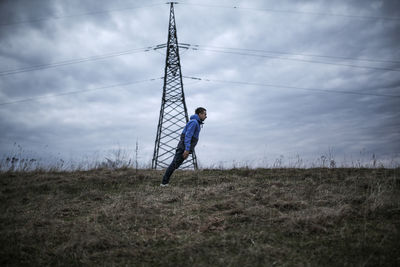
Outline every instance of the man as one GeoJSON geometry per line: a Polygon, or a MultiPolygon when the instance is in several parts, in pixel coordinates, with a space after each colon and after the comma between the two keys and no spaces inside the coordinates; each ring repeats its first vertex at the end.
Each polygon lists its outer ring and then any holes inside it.
{"type": "Polygon", "coordinates": [[[193,153],[195,147],[198,141],[201,127],[204,121],[207,117],[207,113],[205,108],[200,107],[195,110],[195,114],[190,117],[190,120],[185,127],[181,135],[180,141],[177,146],[176,153],[172,162],[167,169],[163,177],[162,183],[159,185],[163,187],[168,186],[170,178],[173,172],[182,164],[184,160],[188,158],[189,154],[193,153]]]}

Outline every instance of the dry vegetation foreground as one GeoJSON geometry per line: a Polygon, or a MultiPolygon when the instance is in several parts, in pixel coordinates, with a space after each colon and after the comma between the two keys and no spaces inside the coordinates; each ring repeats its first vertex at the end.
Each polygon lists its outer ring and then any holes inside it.
{"type": "Polygon", "coordinates": [[[99,170],[76,172],[41,172],[1,173],[0,256],[0,266],[86,265],[185,266],[269,266],[273,265],[282,266],[400,266],[400,169],[244,169],[222,170],[179,171],[173,175],[171,187],[159,188],[162,171],[122,169],[118,170],[99,170]]]}

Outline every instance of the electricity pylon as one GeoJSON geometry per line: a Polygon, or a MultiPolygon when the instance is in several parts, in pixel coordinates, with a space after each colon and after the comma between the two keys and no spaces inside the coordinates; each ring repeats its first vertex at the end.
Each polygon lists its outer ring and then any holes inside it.
{"type": "MultiPolygon", "coordinates": [[[[188,121],[188,116],[183,87],[177,35],[174,11],[174,2],[170,2],[170,7],[169,30],[167,44],[156,47],[161,48],[167,48],[162,100],[153,157],[152,164],[153,169],[168,167],[174,157],[176,148],[180,138],[181,132],[188,121]]],[[[194,151],[186,161],[182,164],[180,168],[185,169],[192,168],[197,169],[197,159],[194,151]]]]}

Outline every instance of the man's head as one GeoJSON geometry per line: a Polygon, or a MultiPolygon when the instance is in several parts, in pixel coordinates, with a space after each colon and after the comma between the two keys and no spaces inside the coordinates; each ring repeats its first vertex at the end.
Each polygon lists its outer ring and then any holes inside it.
{"type": "Polygon", "coordinates": [[[203,121],[207,118],[207,113],[206,109],[202,107],[198,107],[195,111],[195,114],[197,114],[202,122],[203,121]]]}

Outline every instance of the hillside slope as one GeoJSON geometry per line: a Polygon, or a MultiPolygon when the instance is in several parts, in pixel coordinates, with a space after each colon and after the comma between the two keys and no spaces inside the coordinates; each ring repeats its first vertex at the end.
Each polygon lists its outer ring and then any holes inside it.
{"type": "Polygon", "coordinates": [[[159,188],[162,171],[121,169],[117,170],[97,170],[81,172],[41,172],[1,173],[0,254],[0,265],[69,265],[117,265],[174,266],[178,265],[217,266],[235,265],[258,266],[264,265],[359,266],[400,265],[400,169],[255,169],[177,171],[172,178],[170,188],[159,188]]]}

